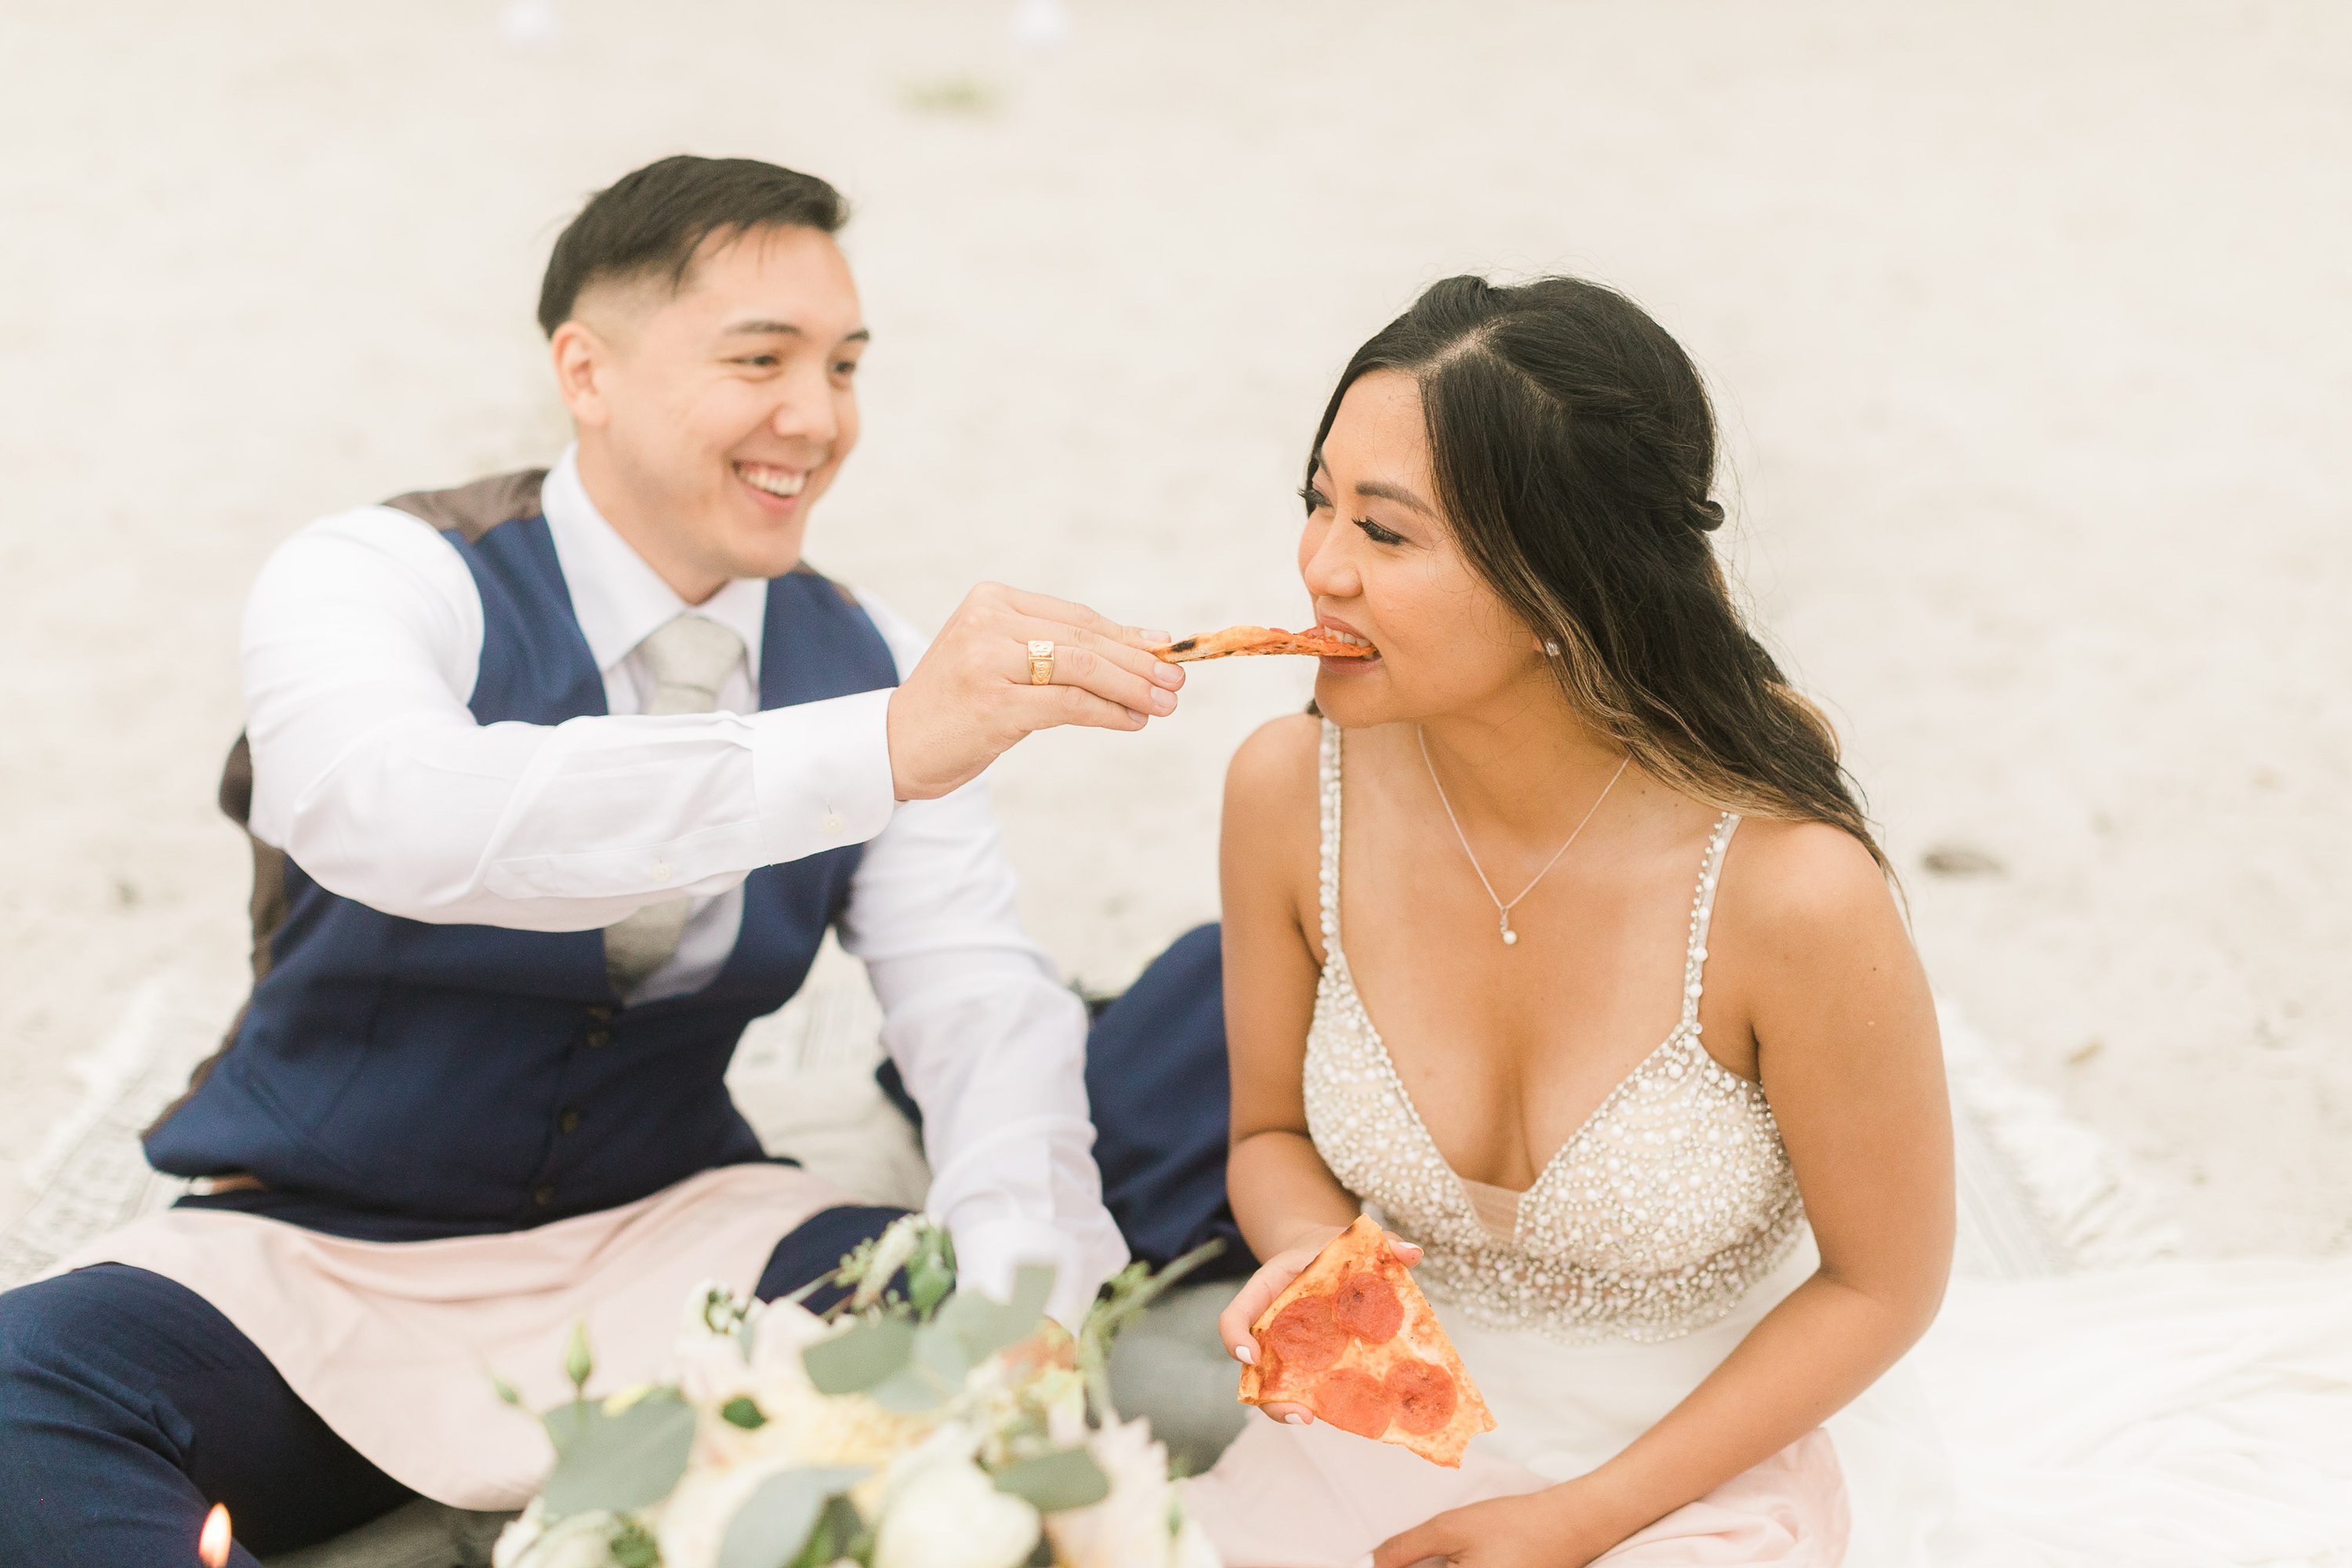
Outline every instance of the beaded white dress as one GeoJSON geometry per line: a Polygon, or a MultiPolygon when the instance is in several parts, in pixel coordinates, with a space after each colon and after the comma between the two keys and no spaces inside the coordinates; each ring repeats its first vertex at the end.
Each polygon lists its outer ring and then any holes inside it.
{"type": "MultiPolygon", "coordinates": [[[[1679,1024],[1592,1112],[1522,1194],[1465,1180],[1445,1163],[1417,1111],[1349,973],[1339,925],[1341,733],[1327,721],[1322,734],[1320,901],[1326,959],[1306,1048],[1303,1088],[1310,1137],[1335,1176],[1392,1229],[1424,1247],[1415,1271],[1496,1417],[1454,1472],[1329,1428],[1254,1422],[1186,1497],[1232,1568],[1349,1568],[1387,1537],[1452,1507],[1538,1489],[1591,1469],[1631,1443],[1696,1386],[1819,1263],[1778,1127],[1760,1088],[1723,1068],[1703,1047],[1698,1016],[1714,893],[1738,818],[1721,817],[1696,869],[1679,1024]]],[[[2335,1482],[2352,1482],[2352,1265],[2209,1266],[1998,1284],[1959,1281],[1929,1342],[1820,1429],[1604,1555],[1609,1568],[1850,1568],[2339,1562],[2278,1550],[2342,1537],[2352,1567],[2352,1500],[2332,1506],[2335,1482]]]]}

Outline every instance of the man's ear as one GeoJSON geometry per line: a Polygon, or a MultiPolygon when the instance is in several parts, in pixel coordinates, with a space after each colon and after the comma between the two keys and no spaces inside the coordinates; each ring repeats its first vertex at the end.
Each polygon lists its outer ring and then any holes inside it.
{"type": "Polygon", "coordinates": [[[604,381],[610,373],[614,357],[612,346],[586,323],[575,318],[560,324],[551,339],[550,349],[558,391],[577,426],[600,429],[610,418],[604,381]]]}

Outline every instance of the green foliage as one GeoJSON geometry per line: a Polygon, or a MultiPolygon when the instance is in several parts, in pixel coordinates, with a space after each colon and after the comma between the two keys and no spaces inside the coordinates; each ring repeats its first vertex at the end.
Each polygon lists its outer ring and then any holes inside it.
{"type": "Polygon", "coordinates": [[[956,1288],[957,1275],[952,1243],[944,1228],[934,1226],[925,1229],[917,1251],[904,1267],[908,1280],[908,1303],[919,1317],[928,1318],[956,1288]]]}
{"type": "Polygon", "coordinates": [[[600,1509],[620,1513],[648,1506],[668,1496],[686,1470],[695,1427],[695,1411],[672,1391],[661,1391],[642,1399],[615,1415],[584,1400],[556,1407],[543,1418],[558,1456],[544,1489],[547,1508],[557,1518],[600,1509]]]}
{"type": "Polygon", "coordinates": [[[814,1387],[826,1395],[864,1393],[893,1411],[909,1414],[935,1410],[960,1393],[971,1369],[988,1357],[1035,1333],[1045,1321],[1043,1308],[1052,1288],[1054,1271],[1048,1268],[1024,1267],[1017,1271],[1013,1301],[999,1303],[974,1290],[947,1295],[930,1322],[915,1321],[911,1306],[885,1307],[845,1331],[805,1348],[803,1359],[814,1387]]]}
{"type": "Polygon", "coordinates": [[[766,1424],[768,1418],[753,1400],[748,1396],[739,1395],[722,1405],[719,1412],[721,1417],[730,1424],[746,1430],[756,1430],[766,1424]]]}
{"type": "Polygon", "coordinates": [[[835,1496],[828,1500],[815,1527],[792,1568],[827,1568],[845,1560],[863,1563],[872,1556],[873,1531],[846,1496],[835,1496]]]}
{"type": "Polygon", "coordinates": [[[1109,1394],[1108,1352],[1117,1334],[1177,1282],[1223,1252],[1225,1243],[1216,1237],[1175,1260],[1154,1275],[1145,1262],[1134,1261],[1113,1277],[1089,1311],[1077,1335],[1076,1365],[1087,1391],[1088,1401],[1098,1416],[1107,1418],[1116,1415],[1109,1394]]]}
{"type": "Polygon", "coordinates": [[[574,1387],[575,1397],[584,1398],[585,1386],[593,1373],[593,1360],[584,1320],[576,1320],[568,1341],[564,1363],[565,1375],[574,1387]]]}
{"type": "Polygon", "coordinates": [[[868,1391],[906,1365],[914,1352],[915,1325],[900,1318],[873,1317],[856,1322],[848,1329],[807,1346],[803,1352],[803,1365],[819,1394],[835,1396],[868,1391]]]}
{"type": "Polygon", "coordinates": [[[909,1359],[903,1366],[866,1392],[887,1408],[903,1414],[917,1414],[935,1410],[954,1397],[961,1389],[973,1363],[959,1338],[935,1324],[916,1328],[909,1359]]]}
{"type": "Polygon", "coordinates": [[[1067,1448],[1018,1460],[994,1472],[992,1479],[997,1489],[1024,1499],[1044,1514],[1100,1502],[1109,1492],[1109,1479],[1085,1447],[1067,1448]]]}
{"type": "MultiPolygon", "coordinates": [[[[865,1467],[808,1467],[783,1471],[767,1479],[754,1490],[730,1522],[718,1556],[717,1568],[791,1568],[803,1560],[821,1525],[827,1521],[830,1503],[842,1500],[842,1494],[870,1472],[865,1467]]],[[[857,1520],[854,1507],[849,1509],[851,1519],[857,1520]]]]}
{"type": "Polygon", "coordinates": [[[608,1542],[608,1549],[617,1568],[660,1568],[662,1560],[658,1546],[653,1536],[635,1520],[627,1520],[621,1524],[608,1542]]]}

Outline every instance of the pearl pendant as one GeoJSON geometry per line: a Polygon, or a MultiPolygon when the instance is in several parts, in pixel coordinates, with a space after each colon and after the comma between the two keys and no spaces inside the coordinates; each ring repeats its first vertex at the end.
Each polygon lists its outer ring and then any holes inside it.
{"type": "Polygon", "coordinates": [[[1518,939],[1517,933],[1509,925],[1507,912],[1499,921],[1499,930],[1502,942],[1507,945],[1515,945],[1518,939]]]}

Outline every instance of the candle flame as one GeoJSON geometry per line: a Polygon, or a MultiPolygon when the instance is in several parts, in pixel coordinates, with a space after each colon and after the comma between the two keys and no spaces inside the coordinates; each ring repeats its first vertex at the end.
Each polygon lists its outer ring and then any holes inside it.
{"type": "Polygon", "coordinates": [[[232,1533],[229,1513],[225,1505],[215,1504],[210,1510],[201,1530],[198,1545],[198,1556],[206,1568],[225,1568],[229,1559],[232,1533]]]}

